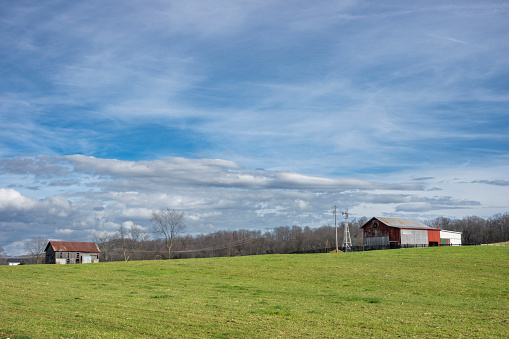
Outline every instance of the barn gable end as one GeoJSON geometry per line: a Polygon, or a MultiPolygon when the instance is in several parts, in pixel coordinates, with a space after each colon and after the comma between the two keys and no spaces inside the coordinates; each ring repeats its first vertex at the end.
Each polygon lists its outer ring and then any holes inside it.
{"type": "Polygon", "coordinates": [[[362,226],[363,230],[364,246],[390,246],[391,242],[400,244],[400,234],[399,229],[391,227],[377,218],[373,218],[362,226]]]}

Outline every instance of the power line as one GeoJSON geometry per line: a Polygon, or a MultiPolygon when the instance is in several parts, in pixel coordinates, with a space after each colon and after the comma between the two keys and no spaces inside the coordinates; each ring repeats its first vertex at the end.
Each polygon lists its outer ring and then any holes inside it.
{"type": "Polygon", "coordinates": [[[247,238],[231,242],[227,244],[214,247],[211,247],[199,249],[182,250],[180,251],[176,250],[171,252],[178,253],[187,253],[205,251],[209,251],[227,249],[237,246],[243,245],[249,242],[251,242],[255,240],[261,239],[263,237],[255,237],[253,238],[247,238]]]}
{"type": "MultiPolygon", "coordinates": [[[[219,250],[226,249],[246,244],[247,243],[260,239],[264,238],[262,237],[250,237],[252,238],[247,238],[233,241],[226,244],[213,247],[209,247],[196,249],[182,250],[172,250],[172,253],[188,253],[197,252],[219,250]]],[[[162,251],[160,250],[139,250],[135,252],[142,253],[157,253],[162,251]]]]}

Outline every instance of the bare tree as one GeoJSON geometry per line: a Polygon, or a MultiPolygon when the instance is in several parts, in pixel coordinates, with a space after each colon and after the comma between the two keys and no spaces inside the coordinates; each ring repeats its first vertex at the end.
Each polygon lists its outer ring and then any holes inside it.
{"type": "Polygon", "coordinates": [[[141,228],[138,227],[131,222],[129,228],[124,224],[129,224],[129,222],[120,225],[118,232],[118,236],[124,261],[130,260],[133,254],[139,251],[141,245],[148,237],[147,233],[142,232],[141,228]]]}
{"type": "Polygon", "coordinates": [[[127,227],[123,224],[122,223],[119,227],[118,232],[118,237],[120,241],[120,245],[124,261],[128,261],[130,258],[133,252],[133,247],[134,247],[128,233],[127,227]]]}
{"type": "Polygon", "coordinates": [[[45,255],[44,251],[46,246],[48,243],[48,239],[45,239],[41,237],[37,237],[29,240],[25,242],[24,246],[24,250],[35,260],[35,264],[40,264],[44,263],[45,255]]]}
{"type": "Polygon", "coordinates": [[[0,249],[0,265],[2,265],[6,264],[4,257],[3,259],[3,254],[4,250],[1,246],[0,249]]]}
{"type": "Polygon", "coordinates": [[[163,236],[165,241],[165,245],[168,251],[168,258],[171,259],[171,251],[176,237],[185,230],[186,226],[184,212],[175,210],[165,209],[167,210],[153,211],[152,214],[152,232],[158,235],[163,236]]]}
{"type": "Polygon", "coordinates": [[[102,234],[94,233],[93,236],[94,242],[98,245],[101,251],[100,255],[101,255],[105,262],[106,261],[110,261],[111,259],[112,244],[111,241],[114,237],[106,232],[100,233],[102,234]]]}

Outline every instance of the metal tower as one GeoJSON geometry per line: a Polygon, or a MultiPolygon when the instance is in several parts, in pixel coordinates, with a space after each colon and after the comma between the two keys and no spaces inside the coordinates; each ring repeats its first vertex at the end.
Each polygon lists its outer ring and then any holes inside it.
{"type": "Polygon", "coordinates": [[[336,243],[336,252],[337,254],[339,250],[338,247],[338,237],[337,222],[336,209],[336,205],[334,208],[335,225],[335,234],[336,238],[335,241],[336,239],[335,245],[336,243]]]}
{"type": "Polygon", "coordinates": [[[348,210],[345,211],[347,212],[342,212],[343,215],[345,215],[345,225],[344,234],[343,251],[346,252],[352,251],[351,245],[352,247],[348,223],[348,210]]]}

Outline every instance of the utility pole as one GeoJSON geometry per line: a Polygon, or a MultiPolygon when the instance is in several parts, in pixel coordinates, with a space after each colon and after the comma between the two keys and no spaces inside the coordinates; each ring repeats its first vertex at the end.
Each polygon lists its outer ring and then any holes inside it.
{"type": "Polygon", "coordinates": [[[344,240],[343,244],[344,252],[347,252],[352,251],[351,245],[351,239],[348,224],[348,209],[344,212],[341,213],[344,215],[345,215],[345,223],[344,236],[344,240]]]}
{"type": "Polygon", "coordinates": [[[334,209],[335,224],[335,228],[336,244],[336,252],[337,254],[339,250],[338,247],[338,235],[337,224],[336,209],[336,205],[334,209]]]}

